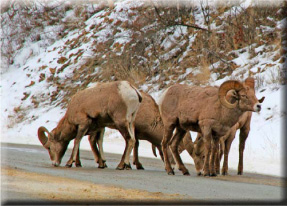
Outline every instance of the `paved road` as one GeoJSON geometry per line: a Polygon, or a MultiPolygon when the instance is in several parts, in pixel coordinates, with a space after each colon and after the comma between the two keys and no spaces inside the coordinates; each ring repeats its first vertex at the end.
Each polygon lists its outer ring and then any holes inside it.
{"type": "MultiPolygon", "coordinates": [[[[242,176],[236,175],[236,171],[230,171],[230,176],[206,177],[197,177],[193,165],[186,165],[192,176],[184,176],[177,169],[174,176],[168,176],[164,170],[163,162],[159,159],[139,158],[146,170],[139,170],[119,171],[115,169],[120,160],[120,156],[115,154],[106,154],[108,168],[104,169],[98,169],[93,159],[91,151],[81,151],[82,168],[67,168],[63,167],[72,151],[68,150],[62,162],[62,166],[57,168],[52,167],[48,154],[44,148],[39,146],[11,144],[1,143],[1,168],[8,168],[19,171],[48,175],[96,184],[131,189],[141,190],[153,193],[160,193],[166,195],[179,195],[184,198],[179,198],[178,203],[193,201],[205,201],[213,203],[216,201],[230,201],[230,203],[246,201],[257,201],[265,203],[270,202],[274,203],[282,201],[284,189],[283,184],[283,179],[276,177],[247,173],[242,176]]],[[[7,205],[14,200],[24,200],[41,201],[41,198],[29,195],[27,191],[21,191],[17,190],[4,181],[1,185],[2,195],[4,194],[7,205]]]]}

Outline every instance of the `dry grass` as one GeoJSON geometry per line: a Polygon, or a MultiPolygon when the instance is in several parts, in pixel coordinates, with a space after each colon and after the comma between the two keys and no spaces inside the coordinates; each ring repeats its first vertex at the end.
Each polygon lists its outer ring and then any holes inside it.
{"type": "Polygon", "coordinates": [[[202,58],[200,62],[200,66],[199,68],[200,72],[192,77],[191,79],[195,85],[205,85],[209,83],[211,73],[210,71],[210,67],[209,69],[210,64],[208,63],[206,59],[202,58]]]}

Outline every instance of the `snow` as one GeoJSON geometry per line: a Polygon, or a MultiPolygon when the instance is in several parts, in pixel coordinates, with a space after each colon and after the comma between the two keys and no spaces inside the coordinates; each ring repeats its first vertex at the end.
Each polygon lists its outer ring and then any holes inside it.
{"type": "MultiPolygon", "coordinates": [[[[68,58],[70,54],[77,53],[81,48],[88,57],[90,48],[89,46],[90,42],[82,43],[81,46],[72,50],[68,49],[64,49],[66,40],[78,39],[80,30],[71,31],[65,38],[56,41],[47,47],[45,39],[35,43],[31,43],[19,51],[15,59],[15,63],[8,68],[1,68],[0,90],[1,104],[1,142],[40,145],[37,135],[37,129],[41,126],[45,126],[50,130],[54,128],[66,111],[55,103],[51,104],[48,99],[56,87],[48,85],[46,81],[39,82],[39,75],[44,72],[47,78],[50,74],[49,69],[39,70],[39,67],[45,65],[49,68],[59,68],[63,65],[57,63],[57,59],[60,55],[68,58]],[[30,96],[25,100],[21,100],[24,96],[24,92],[32,94],[43,94],[38,107],[34,109],[30,96]],[[20,120],[22,112],[26,114],[26,119],[20,120]],[[32,86],[28,86],[32,81],[37,83],[32,86]],[[9,118],[15,116],[20,118],[9,118]],[[61,55],[58,53],[64,51],[61,55]]],[[[232,75],[242,80],[247,77],[249,71],[256,72],[259,66],[263,70],[267,64],[274,64],[264,72],[255,74],[255,78],[263,78],[265,83],[258,88],[256,92],[258,99],[265,95],[266,98],[262,105],[262,110],[259,114],[255,113],[253,114],[250,133],[246,143],[244,158],[244,171],[279,176],[283,177],[283,158],[282,123],[284,119],[284,106],[282,96],[283,91],[287,88],[274,81],[278,77],[281,66],[278,61],[272,61],[275,52],[261,52],[268,46],[264,44],[259,46],[254,45],[256,56],[251,58],[247,48],[235,51],[239,56],[232,61],[240,66],[232,75]]],[[[101,17],[107,10],[102,10],[91,17],[86,23],[86,31],[90,32],[87,37],[93,36],[99,42],[104,42],[108,40],[108,34],[112,35],[113,26],[103,23],[104,18],[101,17]],[[89,28],[95,21],[97,26],[102,23],[103,29],[93,35],[89,28]]],[[[125,142],[117,130],[106,129],[104,144],[104,151],[114,153],[123,154],[125,142]]],[[[239,134],[239,130],[231,148],[229,160],[229,168],[237,170],[238,160],[239,134]]],[[[159,86],[157,83],[159,81],[160,75],[153,77],[151,82],[156,84],[147,83],[140,88],[145,91],[151,86],[150,94],[158,101],[163,90],[158,90],[159,86]]],[[[124,3],[120,1],[115,3],[116,7],[115,12],[110,14],[109,18],[113,18],[115,23],[117,20],[126,21],[130,20],[128,15],[116,15],[122,9],[127,9],[127,2],[124,3]]],[[[155,158],[152,152],[150,143],[145,141],[140,141],[139,156],[155,158]]],[[[165,49],[169,48],[175,40],[177,36],[185,34],[185,29],[178,27],[173,36],[175,39],[165,39],[162,45],[165,49]]],[[[129,31],[121,30],[117,35],[115,42],[123,44],[129,41],[130,34],[129,31]]],[[[70,75],[79,63],[72,66],[68,66],[59,76],[64,78],[70,75]]],[[[214,73],[209,84],[218,86],[223,82],[232,77],[228,77],[218,80],[214,73]]],[[[83,138],[81,145],[81,149],[90,150],[90,146],[87,138],[83,138]]],[[[162,56],[167,58],[179,49],[183,45],[183,41],[175,47],[171,52],[162,56]]],[[[193,163],[192,158],[185,152],[181,155],[184,162],[193,163]]],[[[203,19],[199,10],[195,17],[196,21],[203,23],[203,19]]],[[[129,8],[137,7],[140,3],[130,0],[129,8]]],[[[194,68],[188,68],[185,73],[180,76],[184,77],[191,72],[195,72],[194,68]]],[[[75,17],[72,12],[68,11],[66,15],[66,19],[75,17]]],[[[286,18],[276,25],[279,29],[287,19],[286,18]]],[[[244,1],[246,6],[250,5],[252,0],[244,1]]],[[[73,141],[70,142],[69,148],[73,148],[73,141]]],[[[195,139],[196,133],[192,132],[192,138],[195,139]]],[[[100,68],[95,68],[95,72],[99,72],[100,68]]],[[[56,28],[51,27],[46,29],[52,30],[56,28]]],[[[273,28],[265,28],[269,31],[273,28]]],[[[189,38],[195,39],[195,36],[189,38]]],[[[89,86],[93,86],[92,82],[89,86]]]]}

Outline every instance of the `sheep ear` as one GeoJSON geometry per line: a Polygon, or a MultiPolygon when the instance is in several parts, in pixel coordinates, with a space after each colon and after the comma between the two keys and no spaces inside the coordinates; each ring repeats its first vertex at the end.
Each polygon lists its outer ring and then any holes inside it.
{"type": "Polygon", "coordinates": [[[246,79],[244,83],[246,84],[244,85],[246,85],[253,89],[255,88],[255,79],[251,77],[250,77],[246,79]]]}
{"type": "Polygon", "coordinates": [[[233,90],[235,90],[237,92],[243,89],[243,84],[238,81],[234,80],[230,80],[225,82],[220,86],[218,93],[218,97],[222,105],[226,107],[231,109],[236,107],[237,106],[237,102],[233,104],[229,103],[226,99],[226,95],[228,91],[233,90]]]}
{"type": "Polygon", "coordinates": [[[204,150],[204,144],[202,143],[204,143],[202,138],[197,138],[195,142],[194,143],[194,151],[196,155],[200,155],[204,150]]]}

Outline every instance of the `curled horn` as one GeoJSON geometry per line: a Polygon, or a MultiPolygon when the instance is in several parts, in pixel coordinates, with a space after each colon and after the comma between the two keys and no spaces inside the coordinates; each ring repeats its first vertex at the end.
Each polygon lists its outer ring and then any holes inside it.
{"type": "Polygon", "coordinates": [[[237,102],[233,104],[229,103],[226,99],[226,95],[228,91],[233,90],[238,91],[242,89],[243,88],[243,84],[238,81],[232,80],[230,80],[225,82],[220,86],[218,94],[218,96],[221,103],[223,105],[226,107],[231,109],[236,107],[237,106],[237,102]]]}
{"type": "Polygon", "coordinates": [[[49,147],[48,138],[45,134],[46,131],[49,135],[51,135],[49,131],[44,127],[39,127],[38,130],[38,138],[39,140],[46,149],[49,147]]]}

